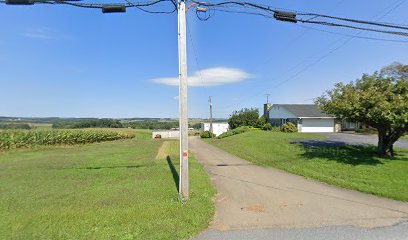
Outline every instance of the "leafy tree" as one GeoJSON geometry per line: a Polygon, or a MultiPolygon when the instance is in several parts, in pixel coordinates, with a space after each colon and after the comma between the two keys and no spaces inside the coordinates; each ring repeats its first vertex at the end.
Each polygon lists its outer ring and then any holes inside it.
{"type": "MultiPolygon", "coordinates": [[[[260,124],[259,120],[259,113],[258,109],[254,108],[245,108],[238,111],[234,111],[228,120],[229,125],[231,129],[234,129],[241,126],[247,126],[258,127],[258,124],[260,124]]],[[[264,124],[260,125],[263,126],[263,125],[264,124]]]]}
{"type": "Polygon", "coordinates": [[[408,65],[403,65],[399,63],[395,63],[371,75],[364,74],[361,79],[345,84],[340,83],[336,84],[334,89],[326,92],[322,97],[318,98],[316,102],[323,111],[329,114],[332,114],[341,119],[363,123],[377,129],[378,133],[378,154],[384,156],[394,156],[393,146],[396,141],[408,131],[408,65]]]}

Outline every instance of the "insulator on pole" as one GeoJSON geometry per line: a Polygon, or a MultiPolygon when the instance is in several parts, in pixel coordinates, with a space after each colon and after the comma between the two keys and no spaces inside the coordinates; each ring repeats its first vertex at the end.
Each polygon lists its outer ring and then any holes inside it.
{"type": "Polygon", "coordinates": [[[107,5],[102,7],[102,12],[105,13],[115,13],[126,12],[126,6],[124,5],[107,5]]]}
{"type": "Polygon", "coordinates": [[[6,2],[5,0],[6,4],[11,5],[32,5],[34,4],[34,0],[6,0],[6,2]]]}
{"type": "Polygon", "coordinates": [[[297,23],[296,14],[297,13],[292,12],[276,11],[274,13],[274,18],[277,20],[290,22],[297,23]]]}
{"type": "Polygon", "coordinates": [[[201,12],[207,12],[207,8],[199,6],[196,8],[196,11],[201,12]]]}

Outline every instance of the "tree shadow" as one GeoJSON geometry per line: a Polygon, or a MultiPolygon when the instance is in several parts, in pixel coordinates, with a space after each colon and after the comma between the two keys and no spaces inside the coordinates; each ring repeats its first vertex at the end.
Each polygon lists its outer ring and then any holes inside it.
{"type": "MultiPolygon", "coordinates": [[[[353,165],[353,166],[360,165],[378,165],[383,163],[379,158],[376,151],[376,148],[372,146],[352,145],[334,146],[317,146],[303,145],[305,151],[300,155],[303,157],[311,160],[316,158],[323,159],[329,161],[335,161],[339,163],[353,165]]],[[[296,143],[301,145],[301,143],[296,143]]]]}
{"type": "Polygon", "coordinates": [[[173,177],[173,179],[177,189],[178,192],[179,188],[179,175],[169,155],[168,157],[167,155],[166,159],[168,164],[173,177]]]}

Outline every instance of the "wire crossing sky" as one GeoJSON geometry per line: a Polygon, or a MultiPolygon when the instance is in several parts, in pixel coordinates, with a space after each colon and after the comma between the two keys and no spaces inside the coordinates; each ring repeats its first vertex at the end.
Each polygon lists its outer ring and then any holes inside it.
{"type": "MultiPolygon", "coordinates": [[[[0,116],[118,117],[177,117],[178,109],[177,24],[176,3],[170,0],[109,2],[67,1],[5,0],[0,6],[2,37],[0,41],[0,83],[5,90],[0,99],[5,105],[0,107],[0,116]]],[[[261,107],[266,100],[264,94],[270,94],[270,103],[309,103],[336,82],[348,82],[396,61],[407,63],[408,44],[408,18],[405,13],[408,9],[406,1],[360,1],[342,0],[329,3],[322,1],[273,1],[253,1],[249,2],[231,1],[194,1],[188,1],[188,49],[190,97],[190,117],[208,117],[207,100],[209,95],[213,96],[215,117],[226,117],[234,110],[244,107],[261,107]]]]}

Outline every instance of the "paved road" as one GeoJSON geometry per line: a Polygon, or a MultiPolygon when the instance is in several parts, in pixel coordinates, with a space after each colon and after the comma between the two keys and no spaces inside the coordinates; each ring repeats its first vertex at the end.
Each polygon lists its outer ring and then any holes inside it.
{"type": "MultiPolygon", "coordinates": [[[[319,139],[303,140],[295,141],[303,144],[307,146],[334,146],[355,145],[377,145],[378,141],[377,136],[373,135],[361,135],[357,134],[337,133],[322,133],[320,134],[327,137],[327,139],[319,139]]],[[[394,146],[400,148],[408,148],[408,139],[401,139],[396,142],[394,146]]]]}
{"type": "MultiPolygon", "coordinates": [[[[402,239],[392,237],[395,232],[399,237],[404,236],[388,227],[408,221],[408,203],[386,199],[358,192],[343,189],[310,180],[275,169],[259,167],[227,153],[196,138],[190,138],[190,149],[204,166],[211,178],[218,191],[216,199],[216,213],[209,230],[200,235],[197,239],[238,239],[239,235],[243,239],[270,239],[274,237],[278,239],[309,239],[305,236],[320,235],[322,239],[332,234],[336,234],[343,225],[350,235],[355,231],[364,235],[367,231],[374,236],[383,236],[375,231],[385,234],[383,239],[402,239]],[[373,230],[367,230],[364,228],[378,228],[379,226],[384,228],[373,230]]],[[[406,233],[407,225],[399,225],[395,227],[406,233]]]]}
{"type": "Polygon", "coordinates": [[[346,226],[325,227],[317,228],[291,229],[266,229],[244,230],[221,231],[209,230],[201,235],[196,239],[203,240],[232,240],[230,239],[239,240],[262,240],[266,239],[279,240],[408,240],[408,224],[404,223],[392,227],[371,229],[363,229],[354,227],[346,226]]]}

